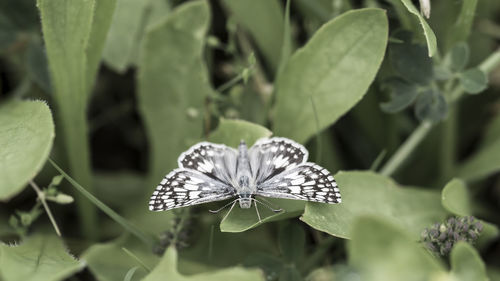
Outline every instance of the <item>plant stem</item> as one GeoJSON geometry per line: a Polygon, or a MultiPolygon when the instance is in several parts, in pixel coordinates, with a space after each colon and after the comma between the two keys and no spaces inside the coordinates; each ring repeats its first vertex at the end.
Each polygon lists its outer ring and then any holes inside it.
{"type": "Polygon", "coordinates": [[[428,133],[432,127],[432,123],[429,121],[423,121],[412,133],[398,149],[395,153],[389,160],[382,168],[380,172],[382,175],[389,176],[393,174],[409,156],[417,146],[424,138],[428,133]]]}
{"type": "Polygon", "coordinates": [[[454,169],[455,163],[456,144],[455,140],[457,128],[457,108],[456,104],[450,104],[447,118],[442,124],[441,139],[440,137],[441,142],[440,175],[440,179],[448,179],[452,174],[454,169]]]}
{"type": "Polygon", "coordinates": [[[57,234],[57,235],[61,237],[61,234],[58,226],[48,205],[45,199],[45,195],[41,190],[36,184],[35,182],[31,181],[29,183],[35,191],[37,194],[38,198],[41,202],[53,226],[57,234]]]}
{"type": "MultiPolygon", "coordinates": [[[[381,170],[381,175],[389,176],[393,174],[411,153],[415,148],[425,137],[429,132],[432,127],[432,123],[428,121],[425,121],[420,124],[404,143],[388,161],[381,170]]],[[[478,67],[487,74],[494,70],[494,69],[500,65],[500,49],[498,49],[485,59],[478,67]]],[[[460,85],[456,85],[447,96],[449,97],[449,103],[453,103],[463,95],[464,91],[460,85]]]]}
{"type": "Polygon", "coordinates": [[[89,192],[59,167],[53,160],[49,158],[49,162],[53,165],[55,169],[59,171],[78,191],[92,203],[105,213],[112,219],[120,225],[147,245],[152,246],[156,243],[155,239],[138,228],[132,224],[127,220],[121,216],[89,192]]]}

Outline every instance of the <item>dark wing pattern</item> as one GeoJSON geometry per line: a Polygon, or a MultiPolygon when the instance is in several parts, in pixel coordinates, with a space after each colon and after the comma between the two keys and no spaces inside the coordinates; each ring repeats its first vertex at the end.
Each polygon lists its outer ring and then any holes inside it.
{"type": "Polygon", "coordinates": [[[305,147],[289,139],[276,137],[274,138],[265,138],[258,141],[250,148],[249,152],[250,164],[255,183],[257,186],[288,170],[293,168],[300,164],[305,163],[308,157],[308,152],[305,147]]]}
{"type": "Polygon", "coordinates": [[[313,163],[307,162],[286,171],[258,185],[256,195],[267,197],[303,200],[333,204],[341,202],[341,197],[339,189],[336,182],[331,174],[325,169],[313,163]]]}
{"type": "Polygon", "coordinates": [[[191,169],[199,172],[213,179],[226,184],[233,182],[235,175],[237,151],[234,149],[224,145],[205,142],[200,142],[181,154],[178,159],[178,164],[180,168],[191,169]]]}
{"type": "Polygon", "coordinates": [[[149,208],[152,211],[162,211],[176,208],[189,206],[208,202],[224,200],[236,196],[235,189],[196,171],[180,168],[172,171],[164,178],[153,193],[150,199],[149,208]]]}

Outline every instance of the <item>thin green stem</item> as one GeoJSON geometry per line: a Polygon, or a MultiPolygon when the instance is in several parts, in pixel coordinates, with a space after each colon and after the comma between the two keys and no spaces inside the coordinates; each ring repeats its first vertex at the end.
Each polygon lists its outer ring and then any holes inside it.
{"type": "Polygon", "coordinates": [[[49,158],[49,161],[55,169],[65,177],[78,191],[92,203],[111,218],[125,229],[142,241],[149,246],[153,246],[156,242],[154,238],[147,234],[143,232],[138,228],[132,224],[127,220],[121,216],[89,192],[71,177],[58,166],[53,160],[49,158]]]}
{"type": "Polygon", "coordinates": [[[313,96],[310,96],[310,99],[312,107],[314,114],[316,126],[316,143],[317,147],[316,152],[316,162],[319,163],[321,162],[322,150],[321,152],[322,146],[321,148],[320,130],[319,119],[316,108],[313,98],[313,96]]]}
{"type": "MultiPolygon", "coordinates": [[[[383,175],[388,176],[392,175],[400,166],[430,131],[432,124],[430,121],[425,121],[420,124],[404,143],[400,146],[396,152],[382,168],[380,173],[383,175]]],[[[479,66],[481,70],[488,74],[500,65],[500,48],[484,60],[479,66]]],[[[462,96],[464,92],[463,88],[459,85],[456,85],[450,92],[448,101],[451,105],[462,96]]]]}
{"type": "Polygon", "coordinates": [[[456,132],[457,112],[456,104],[450,104],[447,118],[442,124],[441,139],[441,147],[440,168],[441,178],[448,179],[451,175],[454,169],[455,163],[456,144],[455,139],[456,132]]]}
{"type": "Polygon", "coordinates": [[[38,198],[42,204],[54,228],[58,236],[61,236],[61,234],[58,226],[48,205],[45,199],[45,195],[41,190],[36,184],[35,182],[31,181],[29,183],[35,191],[37,194],[38,198]]]}
{"type": "Polygon", "coordinates": [[[432,127],[432,123],[429,121],[423,121],[412,133],[408,138],[398,149],[395,153],[389,160],[382,168],[380,172],[382,175],[389,176],[396,172],[398,168],[400,168],[403,163],[414,150],[417,146],[425,137],[428,133],[432,127]]]}

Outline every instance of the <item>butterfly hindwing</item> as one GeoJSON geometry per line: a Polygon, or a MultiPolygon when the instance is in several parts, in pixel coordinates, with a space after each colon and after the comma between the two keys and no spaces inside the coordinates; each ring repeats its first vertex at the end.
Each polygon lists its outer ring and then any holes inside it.
{"type": "Polygon", "coordinates": [[[172,171],[163,179],[151,196],[148,208],[152,211],[161,211],[215,201],[225,200],[231,197],[236,196],[235,189],[231,186],[222,183],[194,170],[180,168],[172,171]]]}
{"type": "Polygon", "coordinates": [[[262,183],[278,175],[307,161],[308,155],[308,151],[301,145],[289,139],[276,137],[274,138],[265,138],[258,141],[253,145],[249,151],[250,163],[255,182],[257,186],[262,183]]]}
{"type": "Polygon", "coordinates": [[[332,175],[325,169],[313,163],[307,162],[288,170],[257,186],[257,190],[256,195],[267,197],[303,200],[333,204],[341,202],[340,192],[336,182],[332,175]]]}

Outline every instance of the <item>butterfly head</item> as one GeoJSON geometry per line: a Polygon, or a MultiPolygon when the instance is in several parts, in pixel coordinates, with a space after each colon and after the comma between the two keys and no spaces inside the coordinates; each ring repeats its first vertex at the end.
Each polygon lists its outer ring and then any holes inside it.
{"type": "Polygon", "coordinates": [[[240,205],[240,208],[245,209],[246,209],[250,208],[253,200],[253,198],[252,194],[248,193],[242,193],[244,194],[239,194],[240,199],[239,197],[238,201],[240,205]]]}

